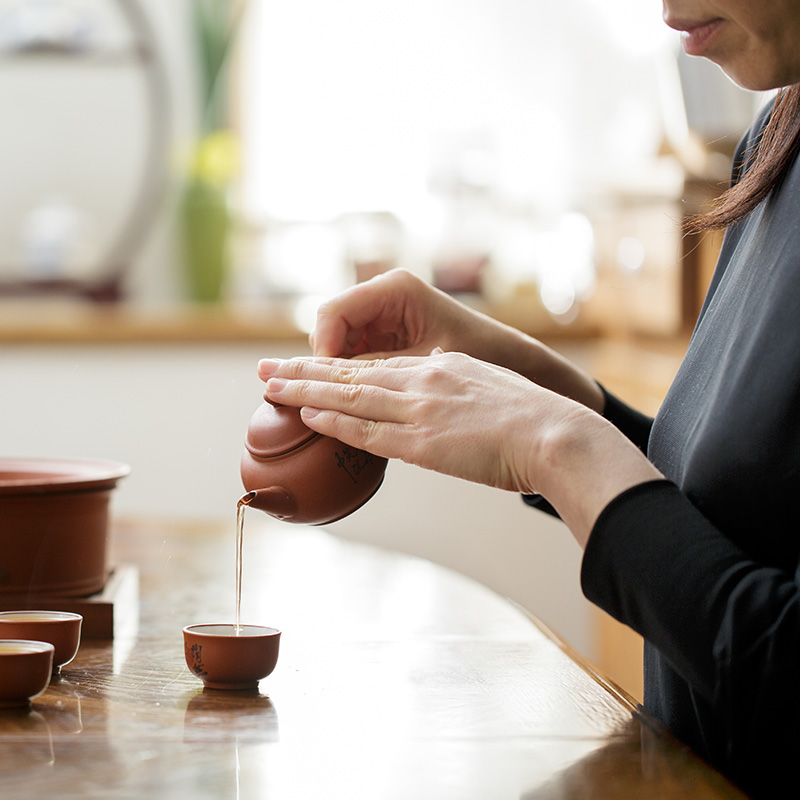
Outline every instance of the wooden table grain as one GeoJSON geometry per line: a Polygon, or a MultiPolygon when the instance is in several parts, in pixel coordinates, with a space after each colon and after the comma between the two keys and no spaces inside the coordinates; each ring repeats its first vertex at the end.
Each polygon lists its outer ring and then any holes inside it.
{"type": "Polygon", "coordinates": [[[270,625],[283,630],[279,664],[254,693],[206,691],[184,664],[181,629],[192,622],[232,621],[234,613],[234,525],[141,521],[117,522],[112,541],[113,560],[137,568],[138,598],[118,619],[114,641],[83,641],[77,657],[29,710],[0,712],[0,795],[4,798],[306,798],[476,800],[587,798],[740,798],[735,789],[655,725],[522,610],[470,580],[425,561],[341,540],[325,530],[285,526],[254,512],[248,516],[245,532],[242,621],[270,625]]]}

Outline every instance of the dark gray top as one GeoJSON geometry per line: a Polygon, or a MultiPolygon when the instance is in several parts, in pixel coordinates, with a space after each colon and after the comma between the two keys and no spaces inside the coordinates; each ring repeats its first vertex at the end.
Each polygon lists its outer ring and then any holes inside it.
{"type": "MultiPolygon", "coordinates": [[[[728,231],[711,286],[685,358],[650,432],[647,453],[668,480],[651,482],[622,494],[604,510],[591,536],[583,561],[582,582],[587,597],[646,638],[644,706],[686,743],[754,795],[774,796],[796,769],[792,760],[800,755],[800,502],[800,164],[797,160],[782,185],[743,222],[728,231]]],[[[649,426],[612,397],[605,414],[642,446],[649,426]]],[[[740,146],[740,164],[763,123],[763,116],[740,146]]]]}

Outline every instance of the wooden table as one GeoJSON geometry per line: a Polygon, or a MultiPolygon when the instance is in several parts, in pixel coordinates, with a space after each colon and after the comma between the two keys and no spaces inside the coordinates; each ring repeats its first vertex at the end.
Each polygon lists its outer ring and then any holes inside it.
{"type": "Polygon", "coordinates": [[[449,800],[524,798],[739,798],[731,786],[639,713],[620,693],[586,668],[523,611],[479,585],[431,563],[342,541],[322,530],[288,527],[250,511],[245,529],[243,621],[277,626],[283,630],[281,657],[275,672],[250,694],[205,691],[184,665],[181,627],[197,621],[232,621],[234,613],[234,526],[226,525],[132,522],[116,524],[112,557],[138,569],[139,597],[132,615],[120,614],[114,641],[84,641],[75,660],[29,710],[0,713],[0,795],[4,798],[313,798],[449,800]]]}

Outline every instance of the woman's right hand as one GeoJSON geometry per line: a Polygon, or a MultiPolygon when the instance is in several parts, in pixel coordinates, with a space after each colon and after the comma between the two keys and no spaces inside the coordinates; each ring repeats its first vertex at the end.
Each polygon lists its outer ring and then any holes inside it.
{"type": "Polygon", "coordinates": [[[445,350],[466,349],[459,341],[473,336],[472,327],[479,324],[475,314],[469,309],[417,276],[404,270],[396,269],[354,286],[324,303],[319,309],[315,328],[309,338],[315,356],[330,357],[382,357],[394,355],[426,355],[437,346],[445,350]]]}
{"type": "Polygon", "coordinates": [[[461,352],[483,361],[512,370],[544,387],[575,400],[599,412],[603,410],[604,398],[599,386],[584,372],[536,339],[464,305],[412,273],[398,268],[356,285],[327,301],[320,307],[310,341],[314,356],[332,358],[383,358],[395,356],[428,356],[436,347],[445,352],[461,352]]]}

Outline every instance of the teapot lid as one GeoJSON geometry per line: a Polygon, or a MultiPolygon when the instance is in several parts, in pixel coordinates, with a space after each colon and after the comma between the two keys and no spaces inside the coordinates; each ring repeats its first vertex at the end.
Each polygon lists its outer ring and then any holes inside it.
{"type": "Polygon", "coordinates": [[[265,402],[257,409],[250,421],[245,442],[248,452],[257,457],[266,458],[280,455],[296,448],[310,439],[320,435],[307,427],[301,420],[299,408],[275,404],[265,398],[265,402]]]}

